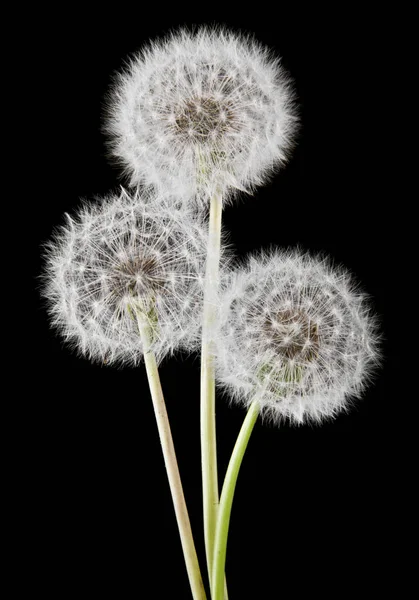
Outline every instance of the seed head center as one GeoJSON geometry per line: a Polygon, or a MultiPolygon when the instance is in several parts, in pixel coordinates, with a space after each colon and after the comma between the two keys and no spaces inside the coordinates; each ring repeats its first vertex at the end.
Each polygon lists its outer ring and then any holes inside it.
{"type": "Polygon", "coordinates": [[[111,285],[113,294],[119,298],[128,296],[139,297],[147,297],[161,291],[165,283],[165,275],[162,267],[156,259],[151,256],[138,256],[124,261],[115,267],[112,276],[111,285]]]}
{"type": "Polygon", "coordinates": [[[264,332],[268,338],[270,347],[273,347],[277,353],[290,360],[297,360],[305,362],[314,360],[319,351],[320,345],[318,326],[302,309],[289,309],[279,311],[267,318],[264,324],[264,332]]]}
{"type": "Polygon", "coordinates": [[[186,135],[187,137],[200,142],[216,137],[220,137],[228,131],[234,129],[234,114],[230,105],[226,102],[220,101],[210,97],[192,97],[180,106],[175,117],[175,121],[177,132],[186,135]]]}

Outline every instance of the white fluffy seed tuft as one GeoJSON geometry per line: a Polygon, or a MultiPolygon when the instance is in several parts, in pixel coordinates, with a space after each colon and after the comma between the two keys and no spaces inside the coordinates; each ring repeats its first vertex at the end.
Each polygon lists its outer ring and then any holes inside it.
{"type": "Polygon", "coordinates": [[[147,318],[153,330],[153,349],[158,360],[177,349],[194,350],[199,339],[207,240],[207,226],[188,212],[176,209],[168,196],[158,196],[150,189],[137,190],[133,198],[123,189],[119,196],[110,195],[99,202],[85,203],[74,218],[67,216],[67,223],[57,231],[52,241],[46,247],[43,294],[47,301],[52,323],[69,343],[88,359],[108,364],[116,363],[135,365],[141,360],[143,353],[136,316],[137,311],[147,318]]]}
{"type": "Polygon", "coordinates": [[[143,181],[186,198],[197,198],[205,204],[213,193],[222,193],[225,201],[231,199],[234,189],[248,191],[264,182],[275,169],[286,161],[292,145],[297,120],[291,83],[278,58],[252,38],[221,28],[201,27],[192,33],[184,29],[160,41],[151,43],[130,61],[128,68],[117,78],[109,99],[105,128],[112,154],[121,163],[133,185],[143,181]]]}
{"type": "Polygon", "coordinates": [[[230,395],[233,401],[248,406],[256,399],[260,404],[262,415],[278,423],[287,419],[293,422],[320,421],[348,408],[352,399],[360,395],[374,372],[380,358],[378,328],[365,297],[359,290],[346,270],[333,266],[327,258],[315,257],[296,251],[276,251],[251,257],[246,266],[229,275],[220,299],[220,317],[216,340],[217,381],[230,395]]]}

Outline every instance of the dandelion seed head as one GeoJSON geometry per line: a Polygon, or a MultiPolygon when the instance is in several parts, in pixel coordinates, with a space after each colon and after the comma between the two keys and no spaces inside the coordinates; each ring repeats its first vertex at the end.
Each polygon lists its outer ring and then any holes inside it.
{"type": "Polygon", "coordinates": [[[234,190],[249,191],[264,182],[287,158],[292,147],[297,123],[294,95],[290,79],[281,65],[280,59],[252,38],[221,28],[200,27],[193,33],[183,29],[160,41],[152,42],[130,60],[128,67],[118,77],[109,96],[105,127],[111,152],[128,174],[132,185],[144,181],[164,190],[170,190],[208,204],[208,198],[215,193],[222,193],[225,201],[232,199],[234,190]]]}
{"type": "Polygon", "coordinates": [[[216,372],[218,383],[226,389],[234,401],[249,406],[255,399],[260,405],[262,414],[276,422],[288,419],[293,422],[318,421],[347,409],[353,399],[360,396],[379,363],[380,355],[377,321],[371,312],[366,296],[359,292],[350,274],[341,267],[336,267],[326,258],[311,256],[298,250],[263,253],[250,257],[246,265],[227,277],[220,295],[219,322],[216,338],[216,372]]]}
{"type": "Polygon", "coordinates": [[[190,212],[176,209],[176,201],[169,196],[159,196],[150,188],[141,188],[132,196],[123,190],[119,195],[111,195],[93,203],[85,203],[74,218],[70,216],[46,247],[43,294],[46,299],[52,323],[68,342],[93,361],[135,365],[141,360],[143,352],[136,316],[140,310],[142,316],[147,318],[153,333],[152,346],[158,360],[177,349],[190,350],[198,343],[203,296],[203,277],[206,255],[207,227],[190,212]]]}

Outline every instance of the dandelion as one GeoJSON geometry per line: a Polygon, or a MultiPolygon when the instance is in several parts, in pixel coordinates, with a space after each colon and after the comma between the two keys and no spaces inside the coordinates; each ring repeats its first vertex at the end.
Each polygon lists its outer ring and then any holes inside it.
{"type": "Polygon", "coordinates": [[[189,213],[165,210],[164,203],[167,197],[158,196],[150,190],[142,189],[132,199],[123,189],[119,196],[111,195],[99,203],[85,204],[74,218],[70,217],[47,247],[44,294],[47,300],[52,322],[67,340],[89,359],[105,363],[138,364],[145,352],[139,337],[137,317],[141,315],[152,329],[152,347],[158,361],[176,349],[190,349],[199,336],[200,324],[198,318],[203,297],[203,277],[205,265],[207,236],[204,225],[189,213]]]}
{"type": "Polygon", "coordinates": [[[321,420],[335,415],[348,407],[351,399],[360,395],[379,361],[378,336],[375,318],[371,314],[365,297],[359,290],[346,270],[334,267],[328,259],[316,257],[296,251],[276,252],[250,257],[247,266],[227,276],[225,287],[221,295],[216,354],[217,379],[230,393],[234,401],[249,407],[230,460],[222,490],[214,540],[214,560],[212,574],[212,591],[214,600],[222,600],[228,531],[233,499],[239,470],[250,437],[259,413],[277,423],[287,420],[296,423],[321,420]]]}
{"type": "Polygon", "coordinates": [[[360,395],[374,370],[379,357],[376,321],[372,316],[365,295],[360,292],[347,271],[340,267],[334,267],[328,259],[315,257],[296,251],[276,252],[251,258],[246,267],[233,274],[221,300],[220,333],[217,343],[217,372],[219,383],[229,390],[234,400],[249,406],[256,397],[262,413],[277,422],[287,419],[295,423],[332,417],[349,406],[352,399],[360,395]]]}
{"type": "Polygon", "coordinates": [[[175,349],[191,347],[199,329],[198,317],[202,303],[203,273],[206,254],[206,232],[201,222],[185,211],[176,209],[176,203],[167,211],[168,197],[156,195],[151,189],[138,189],[133,198],[122,190],[119,196],[110,195],[98,203],[85,204],[75,218],[68,217],[68,222],[47,246],[43,291],[48,303],[53,325],[88,358],[106,363],[136,364],[144,359],[162,449],[182,545],[187,571],[194,600],[205,600],[205,593],[193,539],[157,366],[158,360],[175,349]]]}
{"type": "Polygon", "coordinates": [[[197,198],[206,203],[213,194],[221,193],[226,202],[234,189],[248,190],[264,182],[276,167],[284,163],[291,147],[296,124],[295,108],[290,80],[280,63],[280,59],[250,37],[219,28],[200,27],[195,33],[182,30],[159,42],[153,42],[130,61],[128,68],[117,79],[108,104],[106,128],[112,153],[124,167],[134,185],[142,180],[187,198],[197,198]]]}
{"type": "Polygon", "coordinates": [[[205,540],[208,568],[212,570],[213,543],[218,499],[215,423],[215,385],[211,332],[215,318],[214,309],[218,278],[218,259],[221,231],[221,214],[223,205],[234,197],[235,190],[250,191],[265,181],[287,158],[292,145],[296,124],[294,97],[290,79],[280,64],[280,59],[249,36],[244,36],[222,28],[200,27],[193,34],[184,29],[159,42],[153,42],[130,61],[128,68],[117,78],[108,106],[106,128],[112,153],[124,167],[132,185],[144,181],[162,190],[169,190],[189,204],[196,201],[201,208],[210,206],[208,254],[206,265],[201,362],[201,436],[205,540]]]}

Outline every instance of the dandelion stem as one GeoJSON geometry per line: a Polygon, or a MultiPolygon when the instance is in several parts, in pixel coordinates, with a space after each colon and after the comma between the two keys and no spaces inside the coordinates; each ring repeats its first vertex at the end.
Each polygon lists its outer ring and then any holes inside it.
{"type": "Polygon", "coordinates": [[[214,546],[214,559],[212,575],[212,600],[223,600],[223,587],[228,533],[232,506],[237,479],[240,468],[252,431],[257,419],[259,411],[259,406],[257,402],[253,402],[248,411],[235,445],[228,467],[222,490],[218,514],[214,546]]]}
{"type": "Polygon", "coordinates": [[[205,279],[202,338],[201,367],[201,445],[204,531],[208,573],[211,582],[211,578],[216,520],[219,501],[217,466],[215,413],[215,374],[214,369],[212,332],[216,317],[216,304],[219,270],[221,230],[222,200],[221,195],[215,194],[211,200],[210,209],[208,246],[205,279]]]}
{"type": "Polygon", "coordinates": [[[192,593],[194,600],[207,600],[200,571],[182,486],[172,437],[157,366],[155,355],[150,349],[152,330],[146,318],[138,311],[137,321],[144,350],[144,358],[150,391],[152,399],[161,444],[173,502],[180,535],[183,552],[192,593]]]}

